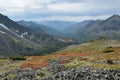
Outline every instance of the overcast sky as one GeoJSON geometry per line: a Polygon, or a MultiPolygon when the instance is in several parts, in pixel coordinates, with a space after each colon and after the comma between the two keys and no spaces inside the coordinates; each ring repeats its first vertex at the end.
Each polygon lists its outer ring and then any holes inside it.
{"type": "Polygon", "coordinates": [[[1,13],[10,17],[11,19],[16,20],[30,20],[34,21],[49,20],[55,20],[72,21],[79,21],[93,19],[93,20],[98,19],[104,19],[114,14],[120,14],[120,0],[0,0],[0,13],[1,13]]]}

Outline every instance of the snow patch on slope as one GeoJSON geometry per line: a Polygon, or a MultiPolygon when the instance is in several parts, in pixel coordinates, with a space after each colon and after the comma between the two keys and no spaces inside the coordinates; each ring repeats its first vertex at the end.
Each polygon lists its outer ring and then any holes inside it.
{"type": "MultiPolygon", "coordinates": [[[[28,32],[26,32],[20,35],[17,34],[18,31],[19,33],[19,30],[16,30],[16,33],[10,30],[8,27],[1,23],[0,22],[0,26],[14,34],[19,37],[23,38],[25,37],[23,36],[28,34],[28,32]]],[[[1,31],[0,32],[0,33],[7,34],[5,32],[1,31]]]]}
{"type": "Polygon", "coordinates": [[[3,24],[0,23],[0,27],[1,25],[4,29],[9,30],[11,30],[3,24]]]}
{"type": "Polygon", "coordinates": [[[1,31],[0,32],[0,33],[5,34],[7,34],[5,32],[1,31]]]}
{"type": "Polygon", "coordinates": [[[26,32],[22,34],[21,35],[20,37],[24,38],[24,34],[25,35],[29,34],[26,32]]]}
{"type": "Polygon", "coordinates": [[[63,39],[57,38],[58,40],[63,42],[67,42],[67,41],[63,39]]]}

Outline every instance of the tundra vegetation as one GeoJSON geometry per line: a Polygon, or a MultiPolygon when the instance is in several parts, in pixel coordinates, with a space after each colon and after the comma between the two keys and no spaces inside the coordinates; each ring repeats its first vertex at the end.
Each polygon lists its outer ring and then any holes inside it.
{"type": "Polygon", "coordinates": [[[20,57],[2,58],[0,60],[0,79],[3,80],[62,80],[87,80],[92,79],[97,80],[95,79],[110,80],[119,80],[120,78],[120,47],[118,44],[120,41],[116,40],[97,40],[90,42],[81,44],[79,45],[75,45],[69,46],[52,54],[41,56],[30,56],[20,57]],[[111,42],[111,44],[108,43],[111,42]]]}

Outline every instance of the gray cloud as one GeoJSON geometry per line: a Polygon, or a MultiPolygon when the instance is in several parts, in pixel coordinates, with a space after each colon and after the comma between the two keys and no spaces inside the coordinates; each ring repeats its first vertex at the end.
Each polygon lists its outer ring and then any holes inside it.
{"type": "Polygon", "coordinates": [[[12,0],[8,2],[8,0],[0,0],[0,12],[6,15],[7,15],[13,19],[18,20],[18,19],[35,20],[55,20],[70,20],[71,17],[72,21],[82,20],[91,19],[103,19],[114,14],[120,14],[120,0],[12,0]],[[81,19],[78,19],[79,18],[81,19]]]}

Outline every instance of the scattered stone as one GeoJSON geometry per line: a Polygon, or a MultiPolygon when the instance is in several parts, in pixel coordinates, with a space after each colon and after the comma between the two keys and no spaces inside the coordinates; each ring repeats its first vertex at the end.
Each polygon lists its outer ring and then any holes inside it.
{"type": "Polygon", "coordinates": [[[103,69],[95,68],[88,66],[73,68],[68,68],[63,65],[64,64],[59,64],[59,60],[56,62],[52,61],[49,63],[51,63],[49,67],[46,67],[51,74],[51,75],[46,77],[44,76],[48,73],[44,72],[39,72],[36,70],[31,68],[21,69],[17,69],[9,72],[2,75],[0,75],[0,78],[4,78],[4,79],[5,80],[120,80],[120,70],[116,70],[112,69],[108,70],[103,69]],[[10,74],[16,74],[16,76],[12,79],[6,78],[5,77],[10,74]],[[37,77],[40,76],[40,78],[37,77]]]}

